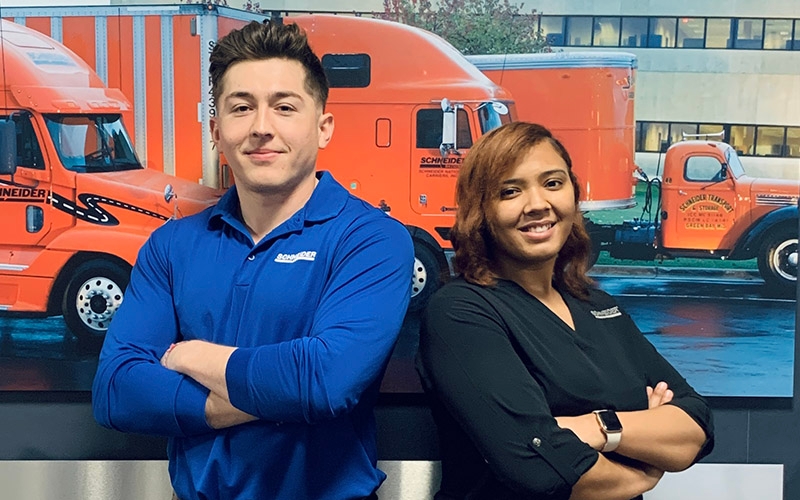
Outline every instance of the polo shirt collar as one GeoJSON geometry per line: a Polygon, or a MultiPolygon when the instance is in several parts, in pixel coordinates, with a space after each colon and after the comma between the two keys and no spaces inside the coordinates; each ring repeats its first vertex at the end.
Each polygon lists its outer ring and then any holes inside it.
{"type": "MultiPolygon", "coordinates": [[[[349,196],[347,190],[338,183],[328,171],[319,171],[315,174],[319,181],[306,205],[297,212],[293,218],[297,217],[310,222],[321,222],[336,217],[344,208],[349,196]]],[[[237,227],[241,225],[241,220],[238,197],[235,185],[232,185],[213,208],[210,217],[209,221],[221,219],[230,225],[237,227]]]]}

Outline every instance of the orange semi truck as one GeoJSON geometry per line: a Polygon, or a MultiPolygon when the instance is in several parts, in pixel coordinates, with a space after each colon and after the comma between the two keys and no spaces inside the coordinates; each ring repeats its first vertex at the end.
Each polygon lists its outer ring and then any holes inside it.
{"type": "MultiPolygon", "coordinates": [[[[0,201],[10,215],[3,221],[5,262],[0,262],[0,308],[13,313],[63,314],[71,330],[82,339],[101,337],[119,304],[136,254],[147,235],[175,211],[174,202],[164,199],[165,184],[173,184],[183,214],[190,214],[215,201],[224,171],[210,141],[208,122],[214,111],[207,74],[209,52],[219,36],[262,16],[238,10],[202,5],[135,7],[4,8],[3,13],[19,24],[2,24],[7,65],[2,80],[6,126],[17,134],[15,153],[7,144],[0,182],[10,195],[0,201]],[[36,197],[14,189],[35,189],[36,197]],[[134,137],[132,145],[123,122],[134,137]]],[[[404,222],[414,238],[416,262],[412,291],[414,308],[425,303],[447,265],[444,253],[453,215],[453,184],[465,152],[480,135],[512,119],[515,108],[509,94],[488,79],[449,44],[427,32],[396,23],[343,16],[301,16],[293,19],[307,30],[313,47],[320,54],[331,84],[329,108],[337,117],[336,139],[320,156],[319,167],[331,171],[350,191],[404,222]]]]}
{"type": "Polygon", "coordinates": [[[151,232],[167,220],[183,213],[193,213],[216,202],[221,192],[144,168],[137,158],[121,119],[130,104],[120,91],[106,88],[92,69],[68,49],[35,31],[0,19],[3,69],[0,90],[0,211],[3,215],[0,245],[0,311],[63,315],[71,331],[84,341],[100,340],[121,301],[137,252],[151,232]]]}
{"type": "Polygon", "coordinates": [[[636,55],[623,52],[560,52],[535,54],[475,55],[465,57],[497,84],[511,92],[516,104],[518,120],[540,123],[548,127],[570,152],[575,172],[581,183],[582,194],[581,208],[586,211],[634,207],[634,147],[635,120],[634,115],[634,85],[637,62],[636,55]]]}

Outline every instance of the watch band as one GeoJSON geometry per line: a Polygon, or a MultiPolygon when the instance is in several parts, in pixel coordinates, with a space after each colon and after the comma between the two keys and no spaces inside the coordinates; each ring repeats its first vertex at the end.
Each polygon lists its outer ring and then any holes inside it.
{"type": "Polygon", "coordinates": [[[604,452],[612,452],[618,447],[621,441],[622,427],[620,422],[614,411],[606,409],[604,410],[597,410],[593,412],[595,415],[601,430],[606,437],[606,442],[601,451],[604,452]]]}
{"type": "Polygon", "coordinates": [[[621,430],[616,432],[604,432],[606,436],[606,443],[603,448],[601,452],[611,452],[615,450],[619,445],[621,441],[621,430]]]}

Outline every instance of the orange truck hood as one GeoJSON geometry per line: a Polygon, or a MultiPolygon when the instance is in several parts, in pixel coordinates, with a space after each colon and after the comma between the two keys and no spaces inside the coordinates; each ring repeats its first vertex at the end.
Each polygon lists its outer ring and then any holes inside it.
{"type": "Polygon", "coordinates": [[[750,187],[751,198],[758,204],[777,205],[775,206],[797,205],[800,194],[800,180],[775,179],[763,178],[751,178],[750,187]]]}
{"type": "Polygon", "coordinates": [[[121,222],[125,220],[137,221],[137,225],[160,225],[165,219],[173,216],[176,201],[178,206],[177,214],[178,218],[191,215],[217,203],[224,191],[214,189],[148,169],[113,172],[80,174],[76,176],[76,195],[78,199],[78,205],[95,206],[99,212],[108,212],[121,222]],[[169,202],[165,201],[164,194],[167,183],[172,185],[177,198],[169,202]]]}

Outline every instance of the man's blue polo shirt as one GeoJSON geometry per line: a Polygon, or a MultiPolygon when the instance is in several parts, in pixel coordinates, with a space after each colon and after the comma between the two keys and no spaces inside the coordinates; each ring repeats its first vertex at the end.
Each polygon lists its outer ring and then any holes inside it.
{"type": "Polygon", "coordinates": [[[368,496],[386,476],[376,468],[376,435],[373,409],[381,377],[402,324],[409,298],[414,249],[407,230],[397,221],[351,195],[327,173],[322,173],[308,204],[255,245],[240,219],[236,188],[230,189],[217,205],[197,215],[170,222],[155,231],[140,251],[124,301],[108,331],[93,388],[94,416],[102,425],[124,431],[169,436],[170,475],[180,499],[342,499],[368,496]],[[208,390],[192,379],[162,367],[158,360],[173,341],[199,339],[238,348],[228,362],[226,376],[231,404],[260,420],[217,431],[207,426],[204,410],[208,390]]]}

